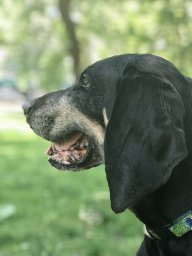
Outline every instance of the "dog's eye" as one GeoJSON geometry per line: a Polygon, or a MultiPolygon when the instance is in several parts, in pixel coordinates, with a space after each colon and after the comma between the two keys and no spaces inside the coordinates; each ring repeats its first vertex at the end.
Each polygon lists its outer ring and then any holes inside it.
{"type": "Polygon", "coordinates": [[[91,87],[90,86],[90,83],[87,77],[85,75],[82,83],[82,87],[87,88],[91,87]]]}

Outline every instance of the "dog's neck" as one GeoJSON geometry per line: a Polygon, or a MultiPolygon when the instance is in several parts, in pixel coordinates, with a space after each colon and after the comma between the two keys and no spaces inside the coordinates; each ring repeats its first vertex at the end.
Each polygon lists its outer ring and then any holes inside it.
{"type": "Polygon", "coordinates": [[[191,168],[192,164],[189,159],[192,157],[188,157],[174,169],[172,175],[167,183],[162,187],[153,193],[147,196],[141,200],[138,204],[134,205],[131,209],[140,220],[147,226],[153,228],[160,228],[170,223],[180,216],[192,209],[192,172],[191,168]]]}

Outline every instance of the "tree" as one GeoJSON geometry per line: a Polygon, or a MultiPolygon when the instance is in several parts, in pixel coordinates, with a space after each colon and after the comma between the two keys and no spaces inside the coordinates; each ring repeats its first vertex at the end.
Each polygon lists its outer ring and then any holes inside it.
{"type": "Polygon", "coordinates": [[[188,76],[192,76],[191,64],[192,46],[192,40],[191,36],[192,32],[192,0],[168,0],[157,1],[147,0],[143,1],[139,0],[105,0],[90,1],[88,0],[59,0],[59,4],[54,0],[38,0],[34,1],[26,0],[22,1],[16,0],[10,0],[8,1],[0,1],[0,18],[2,21],[0,25],[0,55],[1,53],[0,64],[1,76],[11,76],[16,78],[19,85],[22,90],[29,88],[35,89],[40,88],[51,90],[65,87],[72,84],[78,78],[81,71],[90,64],[100,59],[119,54],[126,53],[151,53],[159,55],[168,59],[173,62],[176,66],[188,76]]]}
{"type": "Polygon", "coordinates": [[[73,63],[73,67],[75,78],[77,81],[81,72],[80,57],[80,47],[76,32],[75,24],[72,20],[70,14],[70,8],[71,0],[59,0],[59,7],[63,21],[65,25],[69,40],[69,50],[71,57],[72,55],[73,63]]]}

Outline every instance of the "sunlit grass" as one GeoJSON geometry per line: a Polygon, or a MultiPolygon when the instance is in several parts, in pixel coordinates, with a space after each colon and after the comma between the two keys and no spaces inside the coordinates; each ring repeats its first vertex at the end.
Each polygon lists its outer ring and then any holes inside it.
{"type": "Polygon", "coordinates": [[[84,256],[88,255],[93,256],[114,256],[119,255],[134,256],[142,238],[142,225],[137,221],[133,215],[127,212],[116,216],[111,210],[107,183],[103,166],[87,171],[77,173],[59,172],[48,164],[44,151],[48,146],[48,142],[42,140],[31,133],[26,133],[10,131],[0,131],[0,168],[1,174],[0,185],[1,189],[0,200],[0,256],[40,256],[77,256],[75,255],[84,256]]]}

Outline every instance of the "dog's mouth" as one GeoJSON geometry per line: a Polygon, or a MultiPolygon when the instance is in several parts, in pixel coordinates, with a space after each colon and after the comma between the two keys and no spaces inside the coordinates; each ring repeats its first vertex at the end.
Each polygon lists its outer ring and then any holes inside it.
{"type": "Polygon", "coordinates": [[[48,156],[48,160],[52,166],[53,165],[56,168],[60,170],[71,170],[76,171],[82,169],[91,168],[86,166],[92,157],[93,152],[91,144],[87,135],[81,132],[74,132],[73,134],[66,137],[63,142],[52,143],[47,150],[46,153],[48,156]]]}

